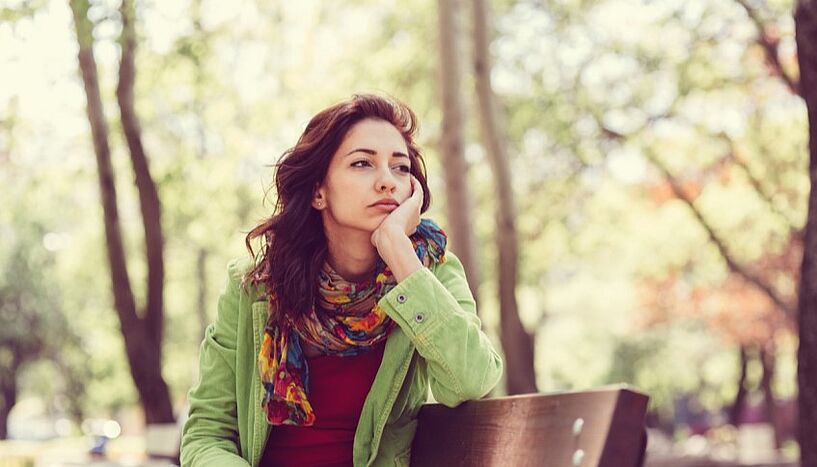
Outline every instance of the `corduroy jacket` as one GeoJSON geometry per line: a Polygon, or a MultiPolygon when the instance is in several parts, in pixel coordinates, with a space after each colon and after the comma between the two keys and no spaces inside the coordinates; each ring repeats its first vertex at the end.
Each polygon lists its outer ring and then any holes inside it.
{"type": "MultiPolygon", "coordinates": [[[[502,360],[482,330],[461,262],[452,252],[446,251],[446,261],[414,272],[382,297],[379,304],[397,324],[387,339],[381,364],[364,404],[354,437],[353,458],[354,466],[409,466],[411,444],[416,430],[418,409],[427,401],[429,387],[436,402],[453,407],[464,401],[483,397],[498,383],[503,369],[502,360]]],[[[241,288],[242,276],[252,267],[251,258],[233,260],[229,265],[226,284],[219,298],[217,318],[207,329],[200,350],[199,380],[189,392],[189,417],[184,426],[181,447],[181,466],[258,466],[270,429],[261,406],[263,391],[257,368],[257,362],[268,314],[268,305],[261,286],[241,288]]]]}

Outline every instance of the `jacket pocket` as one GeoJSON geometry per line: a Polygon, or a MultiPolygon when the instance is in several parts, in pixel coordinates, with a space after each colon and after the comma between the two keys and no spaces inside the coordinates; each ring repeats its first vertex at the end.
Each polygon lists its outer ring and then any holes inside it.
{"type": "Polygon", "coordinates": [[[387,465],[389,465],[388,460],[389,458],[393,459],[393,465],[398,466],[404,466],[408,467],[410,463],[411,447],[418,422],[416,418],[406,418],[397,423],[387,426],[387,430],[384,437],[384,445],[382,445],[382,453],[387,465]]]}
{"type": "Polygon", "coordinates": [[[411,447],[410,447],[399,454],[395,457],[395,461],[394,463],[395,467],[409,467],[410,465],[411,447]]]}

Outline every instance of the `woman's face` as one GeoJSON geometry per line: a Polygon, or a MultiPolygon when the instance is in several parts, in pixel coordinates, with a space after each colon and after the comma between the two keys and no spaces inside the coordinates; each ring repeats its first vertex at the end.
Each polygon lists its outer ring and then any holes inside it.
{"type": "Polygon", "coordinates": [[[411,186],[410,161],[406,144],[400,132],[391,124],[383,120],[365,119],[352,126],[332,158],[324,181],[318,186],[311,206],[320,211],[327,234],[339,230],[352,229],[372,233],[395,207],[374,206],[380,200],[391,199],[401,204],[411,196],[411,186]]]}

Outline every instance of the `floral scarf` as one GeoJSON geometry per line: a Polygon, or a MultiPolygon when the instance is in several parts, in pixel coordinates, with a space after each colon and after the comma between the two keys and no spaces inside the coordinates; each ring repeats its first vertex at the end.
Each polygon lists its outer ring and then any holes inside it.
{"type": "MultiPolygon", "coordinates": [[[[259,372],[265,391],[262,407],[266,412],[268,424],[277,425],[291,425],[310,426],[314,424],[316,416],[308,400],[309,388],[309,368],[301,344],[302,340],[320,349],[325,355],[353,356],[367,351],[373,346],[385,340],[396,324],[378,305],[379,300],[398,284],[384,260],[378,258],[373,278],[359,283],[345,281],[325,261],[319,276],[317,307],[313,306],[309,311],[294,318],[287,314],[278,322],[270,316],[265,328],[264,339],[258,359],[259,372]]],[[[415,252],[425,267],[444,262],[447,237],[444,231],[430,219],[422,219],[411,239],[415,252]]]]}

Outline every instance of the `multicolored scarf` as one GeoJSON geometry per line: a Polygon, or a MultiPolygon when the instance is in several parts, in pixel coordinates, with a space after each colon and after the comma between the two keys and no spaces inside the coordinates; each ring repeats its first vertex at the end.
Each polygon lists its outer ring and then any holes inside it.
{"type": "MultiPolygon", "coordinates": [[[[302,340],[319,349],[325,355],[353,356],[367,351],[373,346],[385,340],[396,324],[382,309],[377,302],[398,284],[388,266],[378,257],[375,272],[371,279],[358,283],[346,281],[325,262],[319,276],[317,304],[306,313],[298,314],[294,318],[288,313],[283,314],[281,320],[273,320],[271,314],[266,325],[264,339],[258,359],[259,372],[265,391],[262,407],[266,412],[268,422],[273,425],[289,425],[310,426],[314,424],[316,416],[308,400],[309,388],[309,369],[301,344],[302,340]]],[[[425,267],[444,262],[447,237],[444,231],[430,219],[422,219],[415,232],[410,237],[416,253],[425,267]]]]}

